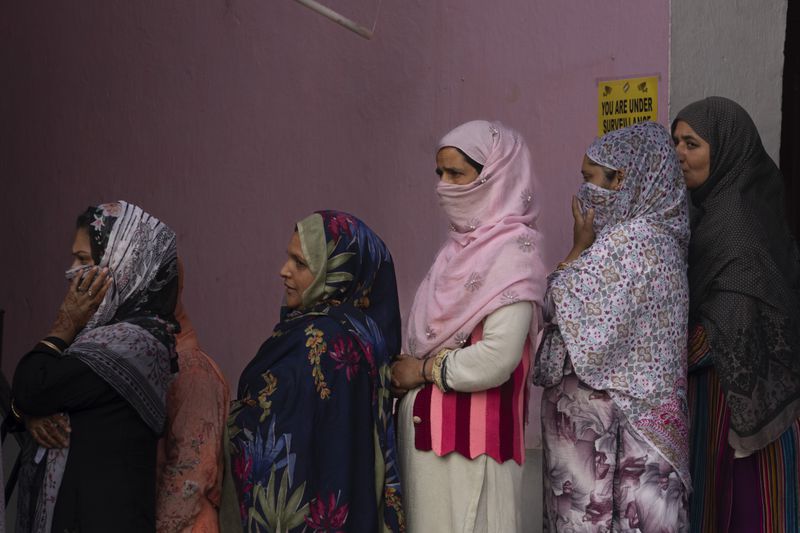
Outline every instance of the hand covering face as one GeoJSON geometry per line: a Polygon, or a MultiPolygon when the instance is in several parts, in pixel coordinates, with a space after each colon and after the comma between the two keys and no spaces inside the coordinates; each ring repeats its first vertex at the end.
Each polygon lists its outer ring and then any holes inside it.
{"type": "Polygon", "coordinates": [[[534,384],[552,387],[561,381],[568,357],[579,379],[595,390],[607,391],[641,437],[654,446],[679,473],[685,485],[690,486],[686,389],[688,286],[686,275],[686,254],[689,236],[688,208],[685,187],[669,133],[663,126],[649,121],[607,134],[593,143],[586,155],[595,163],[611,168],[625,170],[625,177],[620,190],[604,196],[606,221],[592,246],[566,268],[555,272],[549,277],[548,300],[552,301],[555,315],[545,332],[534,367],[534,384]]]}

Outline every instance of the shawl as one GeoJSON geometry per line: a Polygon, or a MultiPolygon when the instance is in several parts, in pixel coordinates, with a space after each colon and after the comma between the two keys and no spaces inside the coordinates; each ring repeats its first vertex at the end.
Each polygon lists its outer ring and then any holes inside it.
{"type": "MultiPolygon", "coordinates": [[[[113,281],[98,309],[63,355],[79,359],[104,380],[135,409],[145,423],[156,433],[162,433],[166,415],[166,392],[173,375],[170,361],[174,361],[174,310],[178,287],[175,233],[166,225],[134,205],[120,201],[88,208],[87,213],[93,220],[89,228],[92,246],[100,251],[100,267],[108,267],[113,281]]],[[[69,448],[47,450],[46,460],[35,466],[27,465],[20,481],[21,503],[18,526],[21,531],[50,532],[54,508],[69,453],[69,448]],[[28,491],[37,491],[35,499],[22,493],[28,491]]]]}
{"type": "MultiPolygon", "coordinates": [[[[516,132],[499,123],[478,120],[461,125],[442,138],[438,147],[456,147],[484,167],[476,181],[466,185],[457,185],[440,182],[437,187],[440,204],[450,220],[450,234],[417,291],[410,314],[405,342],[405,352],[419,358],[429,357],[444,348],[456,348],[464,345],[474,330],[487,316],[500,307],[520,301],[529,301],[541,304],[544,292],[545,269],[541,260],[541,234],[536,227],[538,202],[533,193],[534,183],[530,154],[522,137],[516,132]]],[[[531,340],[536,339],[538,323],[535,316],[535,324],[530,332],[531,340]]]]}
{"type": "Polygon", "coordinates": [[[316,281],[306,292],[313,291],[321,296],[296,310],[282,309],[281,320],[239,377],[238,400],[232,406],[229,422],[233,478],[239,497],[242,523],[246,531],[344,530],[349,531],[401,531],[403,520],[390,392],[390,356],[400,351],[400,320],[393,262],[385,243],[360,220],[343,212],[321,211],[296,224],[302,248],[316,281]]]}
{"type": "Polygon", "coordinates": [[[663,126],[652,122],[645,122],[606,134],[594,143],[586,155],[600,165],[627,170],[621,190],[604,197],[607,220],[592,246],[563,270],[558,270],[550,275],[547,298],[554,315],[545,332],[534,366],[534,384],[552,386],[560,381],[570,361],[580,380],[596,390],[607,391],[639,435],[654,447],[676,469],[686,486],[690,487],[686,385],[688,290],[686,267],[689,226],[686,190],[669,133],[663,126]]]}
{"type": "Polygon", "coordinates": [[[679,112],[674,122],[685,121],[710,145],[710,171],[708,181],[690,193],[693,205],[689,266],[691,320],[704,326],[710,346],[710,354],[720,379],[731,413],[730,446],[744,452],[759,450],[776,439],[800,416],[800,258],[784,217],[782,175],[764,149],[753,121],[744,109],[733,101],[720,97],[710,97],[689,105],[679,112]]]}
{"type": "Polygon", "coordinates": [[[80,359],[111,385],[120,395],[128,400],[154,432],[161,433],[166,416],[165,397],[172,376],[170,361],[174,361],[174,332],[178,329],[174,314],[178,290],[176,236],[171,228],[135,205],[120,201],[88,209],[94,220],[90,227],[90,237],[101,244],[103,252],[99,267],[108,267],[114,281],[94,315],[65,353],[80,359]]]}

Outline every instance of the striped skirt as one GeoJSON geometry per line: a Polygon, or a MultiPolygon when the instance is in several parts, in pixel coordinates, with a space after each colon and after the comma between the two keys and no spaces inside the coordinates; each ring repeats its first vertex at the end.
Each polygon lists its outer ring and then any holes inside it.
{"type": "Polygon", "coordinates": [[[730,532],[767,533],[800,532],[800,425],[799,419],[778,439],[765,448],[745,458],[734,459],[734,451],[728,444],[730,413],[720,382],[709,356],[703,333],[695,330],[690,339],[689,404],[690,411],[693,493],[690,499],[690,520],[692,532],[703,533],[730,532]]]}

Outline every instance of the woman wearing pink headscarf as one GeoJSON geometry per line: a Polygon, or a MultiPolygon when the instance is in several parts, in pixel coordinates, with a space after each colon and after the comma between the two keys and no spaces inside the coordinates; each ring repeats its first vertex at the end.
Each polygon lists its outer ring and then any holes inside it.
{"type": "Polygon", "coordinates": [[[541,235],[535,227],[536,216],[530,156],[521,135],[497,122],[474,121],[461,125],[441,139],[436,156],[440,204],[450,220],[450,234],[415,297],[404,342],[405,354],[400,355],[392,370],[393,385],[404,395],[399,408],[399,442],[408,531],[489,532],[512,532],[520,530],[520,490],[524,453],[523,430],[531,346],[539,328],[539,307],[544,294],[545,271],[539,256],[541,235]]]}

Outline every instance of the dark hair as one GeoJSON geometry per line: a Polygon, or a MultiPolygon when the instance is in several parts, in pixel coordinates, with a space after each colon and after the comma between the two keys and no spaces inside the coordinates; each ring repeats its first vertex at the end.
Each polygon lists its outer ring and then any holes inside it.
{"type": "Polygon", "coordinates": [[[465,159],[467,163],[477,171],[478,175],[480,175],[483,169],[483,165],[481,165],[475,161],[459,148],[455,148],[465,159]]]}
{"type": "Polygon", "coordinates": [[[76,220],[76,230],[85,229],[89,236],[90,245],[92,258],[95,264],[99,265],[104,251],[100,245],[93,236],[91,224],[94,220],[94,207],[89,207],[86,211],[79,215],[76,220]]]}

